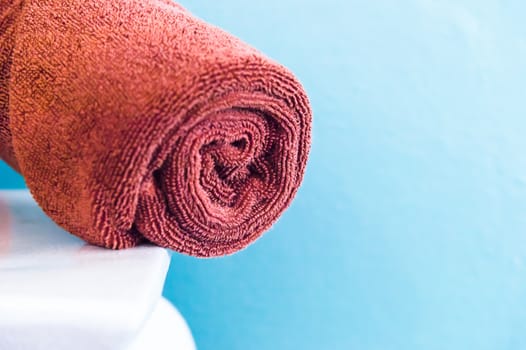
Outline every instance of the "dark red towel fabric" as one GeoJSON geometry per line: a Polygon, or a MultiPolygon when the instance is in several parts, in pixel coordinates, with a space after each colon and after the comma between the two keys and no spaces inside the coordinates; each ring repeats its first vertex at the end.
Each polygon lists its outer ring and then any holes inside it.
{"type": "Polygon", "coordinates": [[[198,19],[181,7],[167,0],[0,0],[0,156],[23,175],[34,198],[50,217],[67,230],[93,244],[116,249],[132,247],[146,240],[190,255],[207,257],[229,254],[245,247],[270,227],[290,203],[302,180],[309,150],[311,126],[311,113],[307,97],[301,85],[287,69],[225,32],[198,19]]]}

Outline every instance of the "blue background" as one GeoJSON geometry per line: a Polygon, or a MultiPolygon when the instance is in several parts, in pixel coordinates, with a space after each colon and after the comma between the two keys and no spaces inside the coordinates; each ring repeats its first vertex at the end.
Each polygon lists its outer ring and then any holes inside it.
{"type": "MultiPolygon", "coordinates": [[[[185,0],[181,3],[199,16],[230,31],[291,68],[303,82],[310,95],[315,114],[312,152],[305,181],[294,203],[273,229],[249,249],[230,257],[204,261],[175,254],[164,293],[179,307],[191,326],[200,349],[312,349],[407,350],[526,349],[526,71],[526,2],[519,0],[488,0],[318,1],[290,0],[240,1],[185,0]]],[[[10,188],[24,186],[19,177],[0,164],[1,186],[10,188]]]]}

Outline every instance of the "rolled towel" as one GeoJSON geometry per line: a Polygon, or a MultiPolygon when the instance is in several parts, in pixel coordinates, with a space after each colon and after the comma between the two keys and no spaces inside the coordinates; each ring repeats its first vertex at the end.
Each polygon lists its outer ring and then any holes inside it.
{"type": "Polygon", "coordinates": [[[193,16],[180,6],[168,0],[0,0],[0,157],[23,175],[33,196],[46,213],[63,228],[93,244],[115,249],[131,247],[146,241],[194,256],[207,257],[229,254],[246,247],[272,225],[291,202],[303,178],[310,145],[311,113],[307,97],[301,85],[288,70],[229,34],[193,16]]]}

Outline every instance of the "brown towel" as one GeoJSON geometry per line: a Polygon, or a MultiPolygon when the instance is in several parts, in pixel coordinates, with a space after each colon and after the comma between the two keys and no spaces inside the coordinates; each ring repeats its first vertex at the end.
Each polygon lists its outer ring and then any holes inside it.
{"type": "Polygon", "coordinates": [[[0,0],[0,156],[23,176],[33,196],[46,213],[63,228],[93,244],[115,249],[131,247],[145,240],[191,255],[207,257],[229,254],[245,247],[270,227],[290,203],[302,180],[310,146],[311,114],[308,100],[300,84],[289,71],[229,34],[196,18],[179,6],[167,0],[0,0]]]}

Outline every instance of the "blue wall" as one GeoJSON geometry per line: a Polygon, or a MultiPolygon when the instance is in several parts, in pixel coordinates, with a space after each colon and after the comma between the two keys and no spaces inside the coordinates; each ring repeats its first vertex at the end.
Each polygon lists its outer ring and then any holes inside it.
{"type": "Polygon", "coordinates": [[[25,186],[23,178],[14,171],[4,162],[0,159],[0,189],[17,189],[24,188],[25,186]]]}
{"type": "MultiPolygon", "coordinates": [[[[231,257],[203,261],[175,254],[165,292],[187,318],[201,349],[272,349],[447,350],[526,349],[526,156],[526,7],[523,0],[496,0],[306,1],[302,0],[224,1],[182,0],[183,4],[195,13],[243,38],[296,72],[310,94],[315,115],[313,148],[305,182],[293,205],[271,231],[249,249],[231,257]]],[[[7,186],[20,186],[19,180],[8,175],[7,186]]],[[[5,185],[6,168],[0,168],[1,183],[5,185]]]]}

